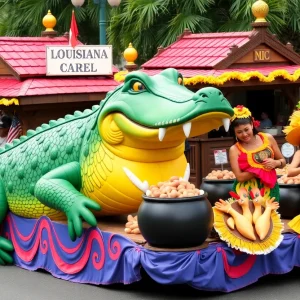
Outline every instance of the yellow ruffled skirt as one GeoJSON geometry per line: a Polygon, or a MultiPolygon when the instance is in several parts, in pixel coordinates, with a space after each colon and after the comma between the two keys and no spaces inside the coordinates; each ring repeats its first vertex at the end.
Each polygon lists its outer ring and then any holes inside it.
{"type": "MultiPolygon", "coordinates": [[[[213,207],[214,219],[214,227],[219,235],[220,239],[224,241],[231,247],[239,250],[246,253],[258,255],[267,254],[271,252],[278,247],[281,242],[283,238],[281,233],[283,230],[283,223],[281,222],[280,215],[275,211],[271,211],[272,229],[270,234],[262,241],[258,239],[255,241],[248,240],[247,238],[242,237],[233,230],[229,228],[226,222],[225,213],[222,212],[213,207]]],[[[300,215],[299,217],[299,229],[300,227],[300,215]]],[[[233,202],[231,199],[229,202],[233,202]]]]}

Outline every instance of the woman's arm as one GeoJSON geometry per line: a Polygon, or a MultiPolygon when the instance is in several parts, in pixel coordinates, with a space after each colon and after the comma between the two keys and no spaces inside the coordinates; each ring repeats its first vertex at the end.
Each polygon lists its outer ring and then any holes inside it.
{"type": "Polygon", "coordinates": [[[291,163],[288,168],[288,175],[289,177],[298,176],[296,175],[300,174],[300,166],[299,168],[300,162],[300,150],[297,150],[296,153],[295,153],[291,163]]]}
{"type": "Polygon", "coordinates": [[[268,167],[271,169],[279,168],[283,168],[286,164],[286,161],[281,152],[276,141],[272,135],[268,134],[266,134],[269,140],[269,141],[274,153],[274,159],[270,158],[265,160],[262,164],[266,167],[268,167]]]}
{"type": "Polygon", "coordinates": [[[252,173],[248,172],[242,172],[238,164],[238,158],[239,152],[236,146],[234,145],[230,147],[229,154],[230,163],[232,170],[236,177],[237,181],[242,182],[249,180],[255,177],[252,173]]]}

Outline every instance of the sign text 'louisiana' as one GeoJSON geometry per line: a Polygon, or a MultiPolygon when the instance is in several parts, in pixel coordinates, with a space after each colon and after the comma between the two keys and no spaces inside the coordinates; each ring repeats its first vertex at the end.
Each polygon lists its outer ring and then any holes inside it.
{"type": "Polygon", "coordinates": [[[110,45],[93,46],[81,45],[74,48],[70,46],[65,46],[62,45],[58,46],[46,46],[46,55],[47,67],[46,74],[49,76],[93,75],[112,75],[112,46],[110,45]]]}

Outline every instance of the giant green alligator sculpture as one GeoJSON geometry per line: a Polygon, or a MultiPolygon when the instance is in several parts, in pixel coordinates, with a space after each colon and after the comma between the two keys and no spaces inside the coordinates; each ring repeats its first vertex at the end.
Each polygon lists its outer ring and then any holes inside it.
{"type": "MultiPolygon", "coordinates": [[[[45,215],[56,221],[67,217],[69,235],[72,240],[82,235],[82,219],[92,226],[97,226],[96,215],[116,215],[136,212],[140,204],[142,193],[146,191],[150,185],[167,180],[174,174],[189,179],[189,166],[184,155],[184,142],[187,137],[198,136],[222,125],[229,128],[229,119],[233,113],[231,106],[218,89],[206,87],[195,93],[184,87],[182,76],[174,69],[167,69],[159,74],[151,77],[141,72],[133,72],[127,75],[124,83],[108,94],[105,100],[90,110],[75,113],[42,125],[35,130],[29,130],[27,134],[0,149],[0,223],[4,220],[8,210],[17,215],[27,218],[38,218],[45,215]]],[[[13,250],[12,244],[5,237],[0,237],[0,264],[11,263],[12,259],[8,252],[13,250]]]]}

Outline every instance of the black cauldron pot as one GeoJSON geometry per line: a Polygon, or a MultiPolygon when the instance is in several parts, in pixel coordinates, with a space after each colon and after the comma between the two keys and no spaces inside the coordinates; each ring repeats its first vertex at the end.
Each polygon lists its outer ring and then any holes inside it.
{"type": "Polygon", "coordinates": [[[207,195],[205,193],[204,195],[186,198],[170,198],[166,199],[149,197],[145,195],[142,196],[144,201],[141,204],[138,211],[138,222],[141,233],[150,246],[164,248],[181,248],[199,246],[205,241],[211,231],[213,224],[213,214],[211,205],[207,199],[207,195]]]}
{"type": "Polygon", "coordinates": [[[220,198],[225,200],[231,197],[228,192],[232,191],[234,181],[233,179],[229,180],[211,180],[203,178],[202,185],[201,183],[200,189],[204,190],[207,194],[208,199],[213,207],[215,204],[220,198]]]}
{"type": "Polygon", "coordinates": [[[291,219],[300,214],[300,185],[298,184],[279,184],[280,196],[280,207],[278,210],[281,216],[281,218],[291,219]]]}

